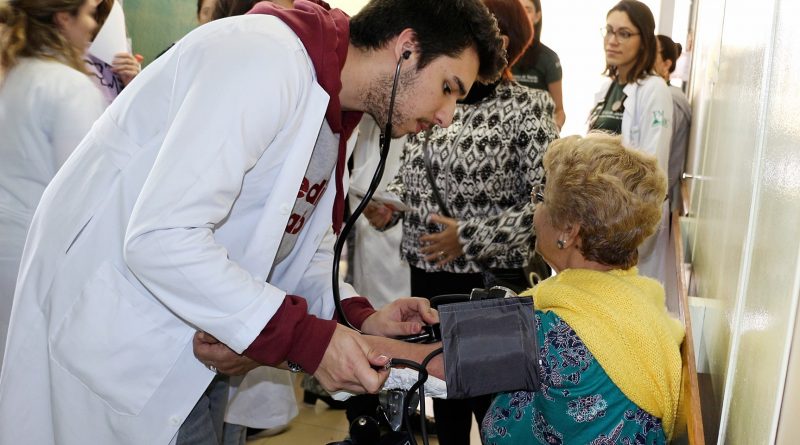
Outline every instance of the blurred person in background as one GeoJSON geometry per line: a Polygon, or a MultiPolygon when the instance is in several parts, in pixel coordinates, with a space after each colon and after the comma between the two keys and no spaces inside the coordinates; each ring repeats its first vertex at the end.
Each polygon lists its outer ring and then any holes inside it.
{"type": "Polygon", "coordinates": [[[521,0],[533,28],[534,34],[532,43],[514,66],[512,72],[517,82],[528,87],[543,90],[549,92],[555,104],[554,118],[559,130],[563,127],[566,117],[563,104],[562,83],[562,68],[558,55],[550,48],[541,42],[541,35],[543,22],[541,0],[521,0]]]}
{"type": "MultiPolygon", "coordinates": [[[[606,74],[608,78],[595,97],[595,105],[590,114],[589,129],[622,136],[625,145],[655,156],[661,169],[667,173],[671,138],[673,106],[671,94],[663,79],[654,72],[657,44],[654,32],[655,24],[652,12],[644,3],[634,0],[622,0],[609,10],[605,25],[601,30],[606,58],[606,74]]],[[[639,247],[639,271],[644,275],[666,283],[667,263],[669,205],[665,195],[661,225],[653,236],[639,247]]]]}
{"type": "MultiPolygon", "coordinates": [[[[682,196],[680,188],[680,180],[684,169],[689,140],[689,135],[692,116],[692,110],[685,93],[680,88],[669,85],[673,101],[673,126],[668,167],[668,194],[670,205],[670,211],[681,210],[683,206],[682,196]]],[[[657,54],[655,64],[655,70],[667,83],[675,70],[677,61],[681,54],[680,45],[673,42],[670,37],[663,35],[657,35],[657,54]]]]}
{"type": "Polygon", "coordinates": [[[212,21],[214,12],[217,7],[217,0],[197,0],[197,11],[196,13],[198,25],[202,25],[211,21],[212,21]]]}
{"type": "MultiPolygon", "coordinates": [[[[115,55],[111,65],[88,53],[84,57],[92,79],[103,94],[108,105],[141,71],[141,56],[135,56],[129,52],[122,52],[115,55]]],[[[101,0],[96,9],[95,18],[98,26],[92,39],[92,41],[103,26],[116,0],[101,0]]]]}
{"type": "Polygon", "coordinates": [[[89,78],[83,58],[97,28],[97,8],[100,0],[18,0],[0,3],[0,136],[0,251],[0,366],[2,359],[17,276],[27,233],[35,210],[45,188],[106,107],[100,92],[89,78]]]}

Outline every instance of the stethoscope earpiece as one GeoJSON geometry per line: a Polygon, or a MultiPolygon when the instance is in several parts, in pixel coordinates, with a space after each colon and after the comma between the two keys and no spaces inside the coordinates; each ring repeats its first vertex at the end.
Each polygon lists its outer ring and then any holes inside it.
{"type": "Polygon", "coordinates": [[[411,51],[407,50],[405,51],[404,51],[402,55],[403,59],[409,60],[407,59],[409,59],[411,55],[411,51]]]}

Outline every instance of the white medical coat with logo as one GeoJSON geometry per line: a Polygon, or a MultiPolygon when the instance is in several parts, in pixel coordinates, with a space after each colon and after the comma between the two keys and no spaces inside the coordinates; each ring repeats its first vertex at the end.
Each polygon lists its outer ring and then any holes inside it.
{"type": "MultiPolygon", "coordinates": [[[[46,189],[33,220],[22,261],[4,366],[0,380],[0,444],[168,444],[214,375],[192,355],[192,335],[198,330],[208,332],[239,353],[248,347],[289,293],[306,297],[310,313],[329,318],[333,312],[330,277],[333,239],[330,229],[335,187],[328,187],[289,256],[279,264],[272,264],[324,118],[329,95],[316,83],[313,65],[298,37],[280,21],[272,16],[256,15],[220,20],[195,30],[142,72],[106,111],[46,189]]],[[[352,287],[342,285],[343,298],[354,295],[352,287]]]]}

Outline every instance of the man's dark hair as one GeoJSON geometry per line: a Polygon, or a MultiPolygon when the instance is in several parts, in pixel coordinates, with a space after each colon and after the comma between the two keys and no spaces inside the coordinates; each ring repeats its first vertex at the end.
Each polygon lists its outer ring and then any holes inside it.
{"type": "Polygon", "coordinates": [[[380,49],[407,28],[415,30],[419,55],[418,69],[423,68],[440,56],[456,57],[472,45],[477,51],[480,63],[478,74],[479,79],[484,82],[493,81],[497,79],[506,65],[505,53],[496,20],[480,0],[372,0],[350,20],[350,38],[353,45],[362,49],[380,49]]]}
{"type": "Polygon", "coordinates": [[[618,11],[626,13],[629,19],[636,28],[639,34],[641,44],[634,65],[627,74],[625,79],[616,79],[618,74],[616,67],[607,65],[605,74],[613,78],[626,84],[635,82],[636,80],[645,78],[652,73],[656,55],[656,38],[654,33],[655,25],[653,14],[647,5],[637,0],[622,0],[608,11],[607,17],[613,12],[618,11]]]}
{"type": "Polygon", "coordinates": [[[253,8],[255,4],[262,0],[217,0],[212,16],[212,20],[216,20],[227,17],[243,15],[253,8]]]}

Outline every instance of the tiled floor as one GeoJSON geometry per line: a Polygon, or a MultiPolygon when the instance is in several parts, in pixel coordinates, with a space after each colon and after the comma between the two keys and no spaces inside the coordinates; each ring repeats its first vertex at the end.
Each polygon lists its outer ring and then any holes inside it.
{"type": "MultiPolygon", "coordinates": [[[[330,410],[324,402],[318,401],[316,405],[312,407],[302,403],[302,389],[296,385],[299,414],[291,423],[289,429],[283,433],[276,436],[250,441],[247,445],[323,445],[331,442],[344,440],[348,432],[348,424],[344,412],[340,410],[330,410]]],[[[473,421],[471,441],[471,445],[481,445],[476,425],[473,421]]],[[[430,445],[439,445],[434,435],[430,437],[430,445]]],[[[418,443],[423,444],[418,437],[418,443]]],[[[295,379],[298,383],[302,379],[295,379]]]]}

